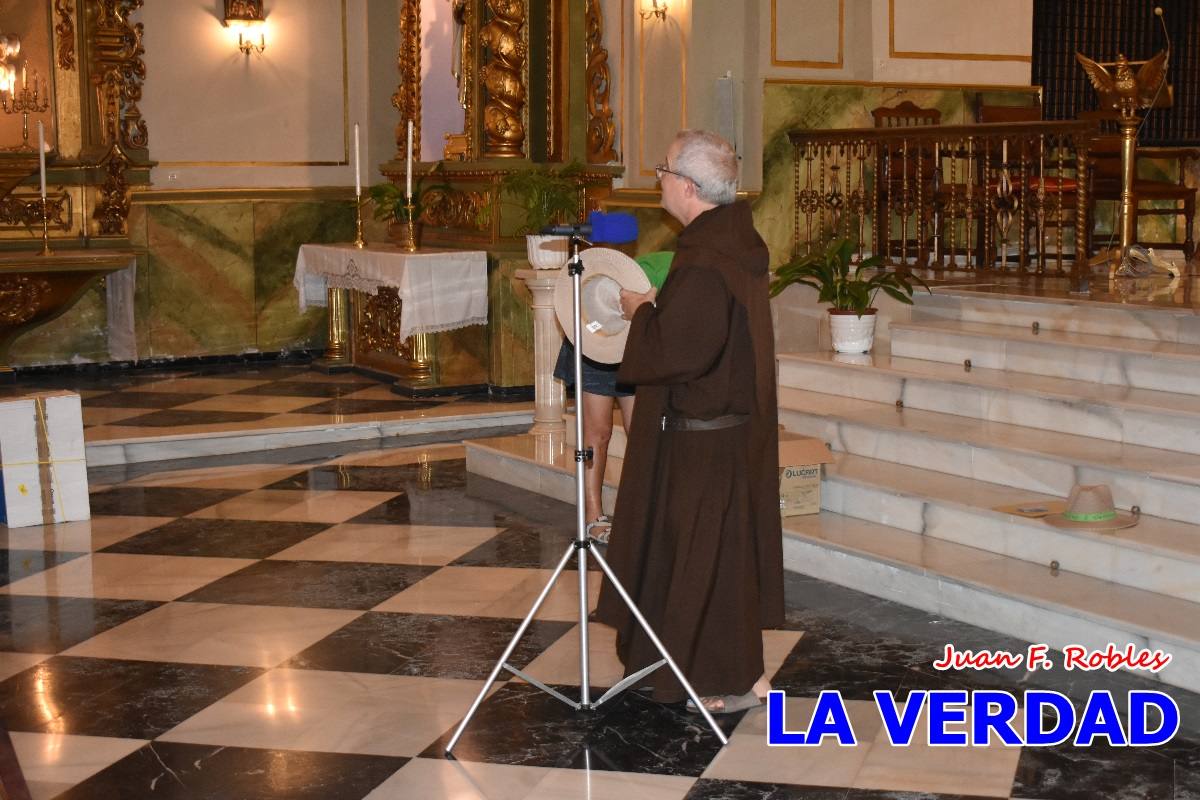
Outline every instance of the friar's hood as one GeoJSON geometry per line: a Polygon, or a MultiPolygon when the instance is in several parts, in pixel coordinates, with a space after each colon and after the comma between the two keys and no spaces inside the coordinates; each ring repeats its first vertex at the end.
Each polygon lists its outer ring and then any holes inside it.
{"type": "Polygon", "coordinates": [[[719,206],[701,213],[681,233],[678,244],[679,249],[694,247],[718,252],[741,269],[753,275],[766,275],[769,265],[769,251],[764,241],[754,228],[750,206],[747,202],[739,200],[731,204],[719,206]]]}

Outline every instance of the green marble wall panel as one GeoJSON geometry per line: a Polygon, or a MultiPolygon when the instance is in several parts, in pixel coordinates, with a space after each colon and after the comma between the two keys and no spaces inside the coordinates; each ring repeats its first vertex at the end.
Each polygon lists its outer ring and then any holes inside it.
{"type": "MultiPolygon", "coordinates": [[[[1185,239],[1185,222],[1182,216],[1176,215],[1143,216],[1138,218],[1137,233],[1138,240],[1148,242],[1177,242],[1182,244],[1185,239]]],[[[1118,202],[1113,201],[1097,201],[1095,215],[1095,247],[1119,244],[1118,202]]],[[[1179,163],[1174,160],[1160,160],[1141,157],[1138,161],[1138,178],[1174,182],[1179,181],[1179,163]]],[[[1200,162],[1190,161],[1184,176],[1185,184],[1192,187],[1200,186],[1200,162]]],[[[1170,209],[1179,205],[1168,201],[1156,201],[1141,204],[1143,208],[1170,209]]],[[[1195,241],[1200,226],[1193,220],[1193,241],[1195,241]]],[[[1167,258],[1179,259],[1178,252],[1172,252],[1167,258]]]]}
{"type": "Polygon", "coordinates": [[[252,202],[231,202],[159,204],[147,206],[147,239],[150,252],[148,274],[150,351],[139,354],[144,358],[159,358],[237,354],[256,348],[255,327],[252,202]]]}
{"type": "MultiPolygon", "coordinates": [[[[140,359],[165,359],[324,347],[327,312],[319,307],[301,315],[292,283],[296,254],[301,243],[351,241],[354,235],[353,204],[343,201],[283,201],[246,199],[233,201],[134,202],[128,221],[130,246],[139,253],[134,303],[136,344],[140,359]]],[[[96,286],[60,318],[19,338],[12,349],[12,363],[17,366],[108,360],[106,299],[103,287],[96,286]]]]}
{"type": "Polygon", "coordinates": [[[129,222],[130,245],[138,252],[134,304],[134,320],[136,348],[139,358],[152,352],[150,326],[151,315],[150,290],[149,278],[150,274],[149,266],[150,258],[148,236],[148,217],[147,206],[140,204],[133,204],[130,209],[129,222]]]}
{"type": "Polygon", "coordinates": [[[11,349],[10,363],[16,367],[61,363],[103,362],[109,359],[107,340],[107,314],[105,286],[99,282],[86,292],[77,303],[57,318],[26,333],[17,339],[11,349]]]}
{"type": "MultiPolygon", "coordinates": [[[[107,304],[106,285],[98,281],[74,306],[58,318],[23,335],[15,341],[11,351],[11,364],[18,367],[72,363],[109,361],[112,357],[108,347],[107,304]]],[[[144,288],[146,259],[139,255],[135,304],[135,333],[139,352],[144,352],[148,342],[148,333],[142,319],[142,311],[146,306],[144,288]]],[[[145,250],[146,217],[144,207],[133,206],[128,220],[130,243],[135,250],[145,250]]]]}
{"type": "Polygon", "coordinates": [[[498,258],[492,257],[489,262],[489,292],[490,384],[500,387],[514,387],[531,386],[534,380],[533,369],[533,321],[531,293],[523,280],[516,277],[517,270],[530,269],[524,257],[513,255],[498,258]]]}
{"type": "Polygon", "coordinates": [[[293,281],[297,252],[303,243],[325,243],[354,241],[355,221],[352,202],[280,202],[258,201],[253,204],[254,223],[253,275],[257,349],[263,352],[323,347],[326,339],[326,311],[317,307],[301,314],[293,281]]]}
{"type": "Polygon", "coordinates": [[[675,249],[676,242],[681,226],[661,208],[621,208],[613,205],[612,210],[624,211],[634,215],[638,223],[638,237],[636,249],[631,255],[675,249]]]}

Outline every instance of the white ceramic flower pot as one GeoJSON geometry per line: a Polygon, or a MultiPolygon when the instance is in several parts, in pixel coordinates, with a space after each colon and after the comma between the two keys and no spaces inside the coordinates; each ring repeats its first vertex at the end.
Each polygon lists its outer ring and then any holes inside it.
{"type": "Polygon", "coordinates": [[[864,353],[872,349],[876,320],[876,309],[868,309],[861,318],[852,312],[829,312],[832,345],[835,352],[842,353],[864,353]]]}
{"type": "Polygon", "coordinates": [[[529,262],[534,269],[560,269],[565,266],[569,257],[569,236],[527,235],[527,257],[529,262]]]}

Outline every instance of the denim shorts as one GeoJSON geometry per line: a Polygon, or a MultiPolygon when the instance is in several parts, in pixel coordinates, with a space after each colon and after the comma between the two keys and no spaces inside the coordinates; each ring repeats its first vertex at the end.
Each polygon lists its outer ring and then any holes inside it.
{"type": "MultiPolygon", "coordinates": [[[[583,391],[592,394],[611,397],[628,397],[635,395],[635,386],[617,383],[617,374],[620,364],[605,364],[594,361],[584,356],[582,360],[583,391]]],[[[558,357],[553,375],[563,381],[568,388],[574,386],[574,347],[564,338],[558,357]]]]}

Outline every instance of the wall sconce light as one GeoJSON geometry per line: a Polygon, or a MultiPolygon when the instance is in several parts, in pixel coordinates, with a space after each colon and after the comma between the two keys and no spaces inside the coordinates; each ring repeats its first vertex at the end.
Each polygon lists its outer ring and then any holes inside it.
{"type": "Polygon", "coordinates": [[[225,0],[224,24],[229,27],[238,29],[238,48],[244,54],[249,55],[252,51],[261,54],[265,49],[265,22],[262,0],[225,0]]]}
{"type": "Polygon", "coordinates": [[[652,17],[656,17],[660,20],[665,21],[667,15],[668,7],[667,0],[650,0],[648,8],[646,0],[642,0],[642,7],[639,11],[639,15],[644,21],[652,17]]]}

